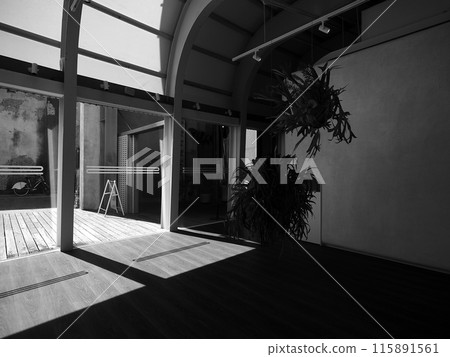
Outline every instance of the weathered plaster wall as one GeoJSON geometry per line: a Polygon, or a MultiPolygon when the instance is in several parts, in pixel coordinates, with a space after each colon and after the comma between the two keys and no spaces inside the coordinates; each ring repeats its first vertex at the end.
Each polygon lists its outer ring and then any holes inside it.
{"type": "MultiPolygon", "coordinates": [[[[0,89],[0,165],[26,164],[30,165],[42,165],[47,171],[47,148],[46,121],[47,101],[46,97],[28,93],[11,91],[4,89],[0,89]]],[[[0,176],[0,191],[10,187],[12,177],[0,176]]]]}

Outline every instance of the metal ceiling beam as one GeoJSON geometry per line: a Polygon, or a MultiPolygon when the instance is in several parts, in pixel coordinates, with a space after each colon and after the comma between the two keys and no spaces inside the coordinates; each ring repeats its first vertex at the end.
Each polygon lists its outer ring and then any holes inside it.
{"type": "Polygon", "coordinates": [[[299,27],[284,34],[264,43],[233,58],[232,60],[236,61],[246,56],[251,55],[257,51],[273,45],[277,43],[288,39],[312,27],[316,26],[322,22],[327,20],[332,17],[336,16],[370,0],[358,0],[331,12],[312,21],[299,27]]]}
{"type": "Polygon", "coordinates": [[[233,66],[237,64],[234,62],[232,62],[231,58],[224,56],[215,52],[211,51],[199,46],[195,45],[193,45],[192,48],[192,50],[196,51],[205,55],[209,57],[214,58],[218,60],[233,66]]]}
{"type": "Polygon", "coordinates": [[[81,55],[104,62],[108,63],[125,68],[137,71],[138,72],[148,74],[160,78],[165,78],[167,77],[166,73],[156,71],[143,67],[121,60],[117,59],[91,51],[79,47],[78,53],[81,55]]]}
{"type": "Polygon", "coordinates": [[[219,94],[230,97],[232,96],[232,92],[218,88],[207,85],[202,84],[197,82],[186,80],[184,80],[184,84],[188,86],[194,87],[200,89],[219,94]]]}
{"type": "Polygon", "coordinates": [[[236,24],[221,16],[214,13],[213,13],[208,17],[213,20],[247,37],[251,37],[254,33],[236,24]]]}
{"type": "MultiPolygon", "coordinates": [[[[107,56],[91,51],[81,48],[78,49],[78,54],[94,59],[104,62],[130,69],[143,73],[151,75],[160,78],[165,78],[167,77],[166,73],[156,71],[143,67],[124,61],[107,56]]],[[[0,31],[2,31],[22,37],[57,48],[61,48],[61,42],[50,38],[15,27],[2,23],[0,23],[0,31]]],[[[227,59],[228,63],[232,63],[230,59],[227,59]]]]}
{"type": "MultiPolygon", "coordinates": [[[[312,13],[293,6],[287,5],[276,0],[260,0],[268,4],[278,7],[286,11],[308,17],[311,19],[316,19],[317,17],[318,16],[312,13]]],[[[333,19],[329,19],[328,22],[329,24],[337,27],[341,27],[341,23],[338,23],[338,20],[333,19]]],[[[351,25],[346,21],[344,21],[344,25],[348,25],[345,27],[351,27],[351,25]]],[[[347,31],[353,34],[355,34],[355,32],[351,31],[347,31]]]]}
{"type": "Polygon", "coordinates": [[[174,39],[172,35],[145,24],[132,18],[125,15],[109,8],[94,1],[90,1],[83,4],[86,6],[88,6],[96,10],[136,27],[151,33],[165,38],[171,41],[174,39]]]}
{"type": "Polygon", "coordinates": [[[56,40],[47,37],[31,32],[0,22],[0,31],[2,31],[19,36],[25,38],[38,42],[48,45],[53,47],[60,48],[60,42],[56,40]]]}

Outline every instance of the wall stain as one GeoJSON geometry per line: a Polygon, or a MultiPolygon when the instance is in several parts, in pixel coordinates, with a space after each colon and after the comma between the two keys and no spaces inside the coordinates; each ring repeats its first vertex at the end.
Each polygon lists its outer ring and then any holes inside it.
{"type": "Polygon", "coordinates": [[[23,100],[11,98],[4,98],[4,99],[0,101],[0,111],[4,110],[5,111],[18,112],[23,102],[23,100]],[[2,106],[3,108],[3,109],[1,108],[2,106]]]}
{"type": "Polygon", "coordinates": [[[22,131],[15,129],[14,130],[13,135],[11,139],[12,143],[13,143],[13,147],[18,147],[20,143],[22,132],[22,131]]]}

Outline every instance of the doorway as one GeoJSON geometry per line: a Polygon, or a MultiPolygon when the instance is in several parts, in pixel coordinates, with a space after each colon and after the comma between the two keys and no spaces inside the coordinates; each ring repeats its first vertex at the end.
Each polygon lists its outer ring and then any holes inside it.
{"type": "Polygon", "coordinates": [[[197,198],[197,202],[182,216],[178,225],[181,228],[222,235],[226,234],[226,222],[228,191],[229,182],[228,177],[228,164],[230,141],[230,128],[224,125],[197,121],[186,119],[184,128],[197,140],[199,144],[187,137],[185,139],[181,151],[181,161],[179,207],[181,213],[197,198]],[[208,174],[216,174],[218,167],[214,164],[207,164],[195,165],[195,159],[207,159],[216,159],[222,169],[220,175],[214,179],[208,178],[208,174]],[[196,183],[195,176],[198,175],[200,182],[196,183]]]}
{"type": "Polygon", "coordinates": [[[136,184],[134,188],[135,192],[137,213],[147,221],[159,224],[161,223],[161,188],[158,187],[158,184],[161,180],[161,156],[163,141],[163,127],[158,127],[151,130],[138,133],[134,135],[134,147],[135,153],[146,152],[145,156],[140,161],[134,162],[134,167],[142,167],[147,169],[145,174],[137,173],[135,179],[136,184]]]}

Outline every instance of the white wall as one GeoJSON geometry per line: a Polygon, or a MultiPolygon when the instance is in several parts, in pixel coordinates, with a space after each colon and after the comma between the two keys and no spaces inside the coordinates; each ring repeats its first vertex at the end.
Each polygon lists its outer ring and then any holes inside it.
{"type": "MultiPolygon", "coordinates": [[[[322,241],[326,244],[402,261],[450,271],[450,74],[450,49],[448,45],[450,34],[450,22],[442,25],[342,57],[337,63],[341,67],[332,72],[332,81],[337,87],[348,86],[342,97],[343,108],[351,112],[351,123],[357,138],[351,145],[330,143],[324,136],[322,149],[315,159],[326,183],[323,187],[322,206],[322,241]]],[[[296,137],[288,136],[286,140],[286,153],[292,152],[296,137]]],[[[303,158],[307,147],[303,144],[297,151],[298,157],[303,158]]]]}
{"type": "Polygon", "coordinates": [[[362,40],[366,40],[404,27],[413,24],[418,21],[425,20],[444,13],[450,11],[450,2],[447,0],[433,0],[429,1],[419,0],[397,0],[390,8],[389,6],[393,1],[388,0],[362,11],[361,16],[361,26],[363,31],[370,27],[362,36],[362,40]],[[389,9],[385,11],[388,7],[389,9]]]}

